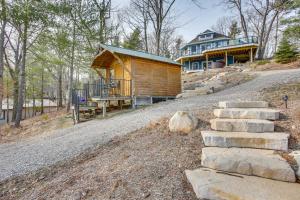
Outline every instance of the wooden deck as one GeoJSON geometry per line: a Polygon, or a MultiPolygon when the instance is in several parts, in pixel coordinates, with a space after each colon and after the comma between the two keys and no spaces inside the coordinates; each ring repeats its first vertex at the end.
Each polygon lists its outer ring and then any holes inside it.
{"type": "Polygon", "coordinates": [[[104,101],[112,101],[127,100],[132,100],[132,97],[130,96],[119,96],[121,97],[115,96],[102,97],[100,96],[93,96],[95,97],[91,97],[91,101],[95,102],[104,101]]]}

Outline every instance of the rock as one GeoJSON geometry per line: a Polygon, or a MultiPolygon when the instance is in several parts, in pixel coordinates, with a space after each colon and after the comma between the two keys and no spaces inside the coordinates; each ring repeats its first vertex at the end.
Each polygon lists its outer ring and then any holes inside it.
{"type": "Polygon", "coordinates": [[[271,109],[259,108],[228,108],[224,109],[215,109],[214,111],[214,115],[219,118],[245,119],[264,119],[275,120],[279,119],[279,116],[280,112],[276,110],[271,109]]]}
{"type": "Polygon", "coordinates": [[[209,122],[211,123],[211,128],[214,130],[224,131],[243,132],[261,133],[264,132],[273,132],[274,130],[274,123],[270,121],[266,120],[252,119],[213,119],[209,122]]]}
{"type": "Polygon", "coordinates": [[[196,195],[199,199],[220,200],[299,200],[300,184],[272,180],[253,176],[249,176],[234,174],[224,173],[210,169],[205,168],[201,168],[192,171],[190,170],[186,170],[185,173],[189,182],[190,182],[193,188],[196,195]]]}
{"type": "Polygon", "coordinates": [[[179,93],[181,94],[176,95],[176,99],[182,98],[183,97],[183,93],[179,93]]]}
{"type": "Polygon", "coordinates": [[[295,182],[295,175],[293,170],[286,160],[272,150],[251,149],[245,148],[225,148],[211,147],[207,147],[202,149],[201,164],[202,166],[217,170],[248,175],[253,175],[271,179],[289,182],[295,182]]]}
{"type": "Polygon", "coordinates": [[[205,146],[229,147],[255,148],[262,149],[269,149],[287,151],[288,149],[288,142],[289,134],[283,133],[262,133],[256,134],[258,133],[236,132],[231,132],[209,131],[201,131],[201,133],[205,146]]]}
{"type": "Polygon", "coordinates": [[[196,129],[196,128],[198,124],[198,119],[186,112],[181,111],[177,111],[171,119],[170,118],[169,124],[169,128],[171,132],[181,132],[188,133],[196,129]]]}
{"type": "Polygon", "coordinates": [[[298,168],[296,172],[296,175],[299,180],[300,180],[300,151],[298,150],[299,151],[294,151],[289,154],[291,156],[294,158],[298,166],[298,168]]]}
{"type": "Polygon", "coordinates": [[[219,107],[222,108],[267,108],[268,106],[268,102],[262,101],[222,101],[224,102],[219,102],[219,107]]]}

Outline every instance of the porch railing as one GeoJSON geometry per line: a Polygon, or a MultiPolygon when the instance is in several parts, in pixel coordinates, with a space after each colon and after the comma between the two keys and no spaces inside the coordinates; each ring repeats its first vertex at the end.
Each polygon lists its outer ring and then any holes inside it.
{"type": "Polygon", "coordinates": [[[80,104],[87,104],[88,99],[92,98],[93,97],[101,98],[118,97],[131,97],[132,95],[132,80],[120,79],[105,79],[101,78],[97,80],[90,83],[83,84],[83,88],[77,88],[73,90],[73,102],[76,102],[75,101],[80,104]]]}
{"type": "Polygon", "coordinates": [[[231,39],[221,42],[217,41],[208,42],[206,45],[205,43],[201,44],[194,44],[189,46],[198,45],[198,46],[195,51],[192,51],[190,47],[190,50],[189,48],[181,51],[180,56],[186,56],[202,54],[203,51],[205,51],[219,48],[226,47],[231,47],[240,45],[251,44],[257,44],[258,42],[258,38],[254,36],[251,36],[247,38],[243,38],[231,39]]]}

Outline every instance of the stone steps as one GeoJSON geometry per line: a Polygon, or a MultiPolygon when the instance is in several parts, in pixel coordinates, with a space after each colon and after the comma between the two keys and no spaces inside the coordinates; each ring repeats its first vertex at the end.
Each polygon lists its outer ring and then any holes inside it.
{"type": "Polygon", "coordinates": [[[279,119],[279,111],[273,110],[268,108],[268,103],[264,101],[230,101],[228,102],[219,102],[219,107],[224,109],[214,109],[214,115],[218,118],[210,120],[213,131],[201,131],[202,138],[206,148],[202,148],[201,163],[202,167],[208,168],[200,168],[193,171],[186,170],[186,175],[194,190],[198,198],[215,200],[234,199],[244,199],[279,200],[283,199],[288,200],[300,199],[297,190],[300,190],[300,184],[291,183],[296,181],[295,173],[288,162],[278,154],[274,150],[284,151],[288,151],[288,144],[289,134],[285,133],[278,133],[274,132],[274,122],[270,121],[279,119]]]}
{"type": "Polygon", "coordinates": [[[269,107],[268,102],[262,101],[222,101],[224,102],[219,102],[219,107],[222,108],[267,108],[269,107]]]}
{"type": "Polygon", "coordinates": [[[226,108],[224,109],[216,109],[214,110],[214,114],[217,118],[221,118],[240,119],[256,119],[271,120],[275,120],[279,119],[279,114],[281,113],[277,110],[262,108],[226,108]]]}
{"type": "Polygon", "coordinates": [[[211,125],[211,129],[219,131],[238,132],[249,132],[254,133],[273,132],[274,130],[274,123],[270,121],[266,120],[256,119],[228,119],[216,118],[218,119],[213,119],[210,121],[211,125]]]}
{"type": "Polygon", "coordinates": [[[211,131],[201,131],[201,133],[205,146],[211,146],[225,148],[233,147],[248,148],[269,149],[273,150],[277,150],[288,151],[288,142],[289,134],[283,133],[258,133],[236,132],[231,132],[211,131]]]}
{"type": "Polygon", "coordinates": [[[289,182],[296,182],[295,174],[293,170],[289,164],[281,156],[277,154],[272,150],[251,149],[243,148],[226,148],[210,147],[202,148],[201,165],[204,167],[234,173],[257,176],[271,179],[289,182]]]}
{"type": "Polygon", "coordinates": [[[300,184],[272,180],[253,176],[248,176],[236,174],[226,173],[210,169],[204,168],[200,168],[195,170],[186,170],[185,173],[189,182],[190,182],[193,188],[196,195],[199,199],[222,200],[263,200],[299,200],[300,184]]]}

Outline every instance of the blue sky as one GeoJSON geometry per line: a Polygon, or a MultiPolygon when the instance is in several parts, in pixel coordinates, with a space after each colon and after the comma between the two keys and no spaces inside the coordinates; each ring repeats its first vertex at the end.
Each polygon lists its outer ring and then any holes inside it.
{"type": "MultiPolygon", "coordinates": [[[[191,0],[177,0],[174,6],[174,10],[177,16],[177,22],[181,27],[177,29],[177,34],[182,35],[185,40],[188,41],[192,39],[199,33],[211,28],[215,24],[219,17],[230,15],[230,14],[224,7],[219,5],[220,0],[204,0],[200,1],[203,8],[200,8],[193,4],[191,0]]],[[[117,6],[119,8],[129,5],[130,0],[112,0],[113,6],[117,6]]]]}

